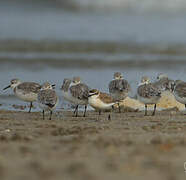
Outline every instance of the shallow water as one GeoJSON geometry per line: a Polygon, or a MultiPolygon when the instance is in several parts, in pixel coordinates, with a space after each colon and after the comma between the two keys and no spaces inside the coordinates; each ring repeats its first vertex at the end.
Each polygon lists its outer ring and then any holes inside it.
{"type": "MultiPolygon", "coordinates": [[[[153,81],[158,73],[162,72],[162,70],[154,69],[144,69],[141,71],[135,68],[125,69],[118,68],[112,69],[97,69],[99,70],[93,69],[64,69],[46,68],[39,71],[39,70],[32,72],[32,71],[16,68],[15,70],[7,71],[0,71],[0,80],[2,88],[8,85],[10,79],[17,77],[24,81],[34,81],[40,83],[47,81],[51,82],[56,84],[56,90],[61,99],[61,95],[60,88],[62,84],[64,78],[69,77],[67,78],[71,78],[74,76],[80,76],[83,82],[85,82],[89,87],[94,88],[100,89],[102,91],[108,92],[108,84],[110,80],[112,80],[113,73],[116,71],[119,71],[123,73],[125,78],[128,80],[132,88],[132,92],[130,94],[131,97],[134,97],[136,93],[136,89],[139,81],[141,77],[145,74],[150,76],[153,81]]],[[[3,109],[15,109],[11,106],[14,104],[25,105],[25,103],[18,100],[13,96],[9,95],[13,93],[10,89],[4,92],[1,89],[0,101],[2,105],[0,108],[3,109]]],[[[164,72],[168,74],[170,78],[175,79],[183,79],[185,73],[184,70],[179,72],[166,69],[164,72]]],[[[70,108],[65,101],[61,100],[60,101],[58,108],[70,108]]],[[[40,109],[36,108],[35,110],[37,111],[40,109]]]]}

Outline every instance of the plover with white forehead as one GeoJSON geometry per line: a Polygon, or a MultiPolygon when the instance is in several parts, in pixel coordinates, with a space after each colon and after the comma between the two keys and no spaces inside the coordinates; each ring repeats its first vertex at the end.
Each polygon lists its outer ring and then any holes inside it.
{"type": "Polygon", "coordinates": [[[42,85],[42,86],[40,91],[39,91],[37,100],[39,104],[39,106],[43,111],[43,121],[45,118],[45,111],[50,111],[50,119],[49,117],[50,121],[52,116],[53,111],[56,107],[58,103],[58,97],[55,91],[50,83],[46,82],[42,85]]]}
{"type": "Polygon", "coordinates": [[[150,104],[154,104],[154,110],[152,114],[152,116],[155,115],[156,107],[157,102],[160,100],[161,96],[161,91],[151,83],[150,84],[150,80],[147,76],[143,76],[145,77],[142,77],[140,84],[138,85],[137,92],[137,96],[139,101],[145,104],[145,117],[147,114],[147,105],[150,104]]]}
{"type": "Polygon", "coordinates": [[[85,105],[84,116],[85,118],[87,106],[88,105],[88,101],[89,89],[87,85],[83,83],[81,83],[80,78],[81,77],[74,77],[71,83],[70,82],[69,90],[68,90],[70,98],[70,102],[71,102],[76,105],[75,111],[74,112],[77,118],[78,114],[78,109],[79,105],[85,105]]]}
{"type": "Polygon", "coordinates": [[[174,80],[169,79],[167,75],[163,73],[159,73],[161,74],[158,74],[157,79],[157,81],[153,83],[161,92],[166,91],[170,91],[170,92],[172,91],[172,87],[174,83],[174,80]]]}
{"type": "Polygon", "coordinates": [[[12,88],[14,93],[16,96],[17,97],[22,100],[27,102],[31,102],[30,103],[29,113],[30,111],[31,113],[32,103],[37,100],[37,96],[40,89],[41,89],[41,85],[37,83],[33,82],[22,82],[18,79],[13,79],[10,81],[10,85],[4,88],[3,90],[5,90],[9,88],[12,88]]]}
{"type": "Polygon", "coordinates": [[[180,80],[176,80],[173,88],[173,93],[175,97],[176,100],[181,103],[185,105],[185,109],[186,107],[186,82],[180,80]]]}
{"type": "Polygon", "coordinates": [[[115,72],[114,74],[114,78],[109,84],[109,92],[111,95],[114,101],[118,101],[119,112],[121,112],[120,107],[119,101],[120,103],[120,101],[125,99],[127,97],[130,90],[131,89],[129,84],[127,80],[125,80],[120,72],[115,72]]]}
{"type": "Polygon", "coordinates": [[[101,111],[106,110],[112,110],[114,105],[117,103],[113,99],[109,94],[101,92],[100,91],[96,89],[93,89],[89,91],[89,95],[88,102],[90,105],[91,106],[95,109],[99,111],[99,116],[101,113],[101,111]]]}

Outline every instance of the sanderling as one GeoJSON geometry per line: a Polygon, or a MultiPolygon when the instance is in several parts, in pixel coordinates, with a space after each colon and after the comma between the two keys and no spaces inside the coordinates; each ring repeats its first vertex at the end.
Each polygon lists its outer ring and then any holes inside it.
{"type": "Polygon", "coordinates": [[[176,80],[174,85],[173,92],[174,95],[176,100],[181,103],[185,105],[185,109],[186,107],[186,82],[180,80],[176,80]]]}
{"type": "Polygon", "coordinates": [[[70,79],[65,78],[63,81],[63,83],[61,88],[62,94],[62,98],[63,96],[64,100],[71,102],[71,96],[68,91],[71,83],[73,81],[70,79]]]}
{"type": "Polygon", "coordinates": [[[113,109],[113,107],[117,102],[113,100],[113,99],[109,94],[101,92],[100,91],[96,89],[93,89],[89,91],[89,95],[88,102],[90,105],[91,106],[95,109],[99,111],[99,115],[100,115],[102,110],[109,110],[113,109]]]}
{"type": "Polygon", "coordinates": [[[88,99],[89,89],[87,85],[83,83],[82,82],[81,84],[80,77],[74,77],[71,83],[70,84],[68,92],[69,93],[70,101],[71,102],[76,105],[76,107],[74,113],[76,113],[76,118],[78,115],[78,106],[81,105],[85,105],[84,116],[85,118],[86,112],[86,111],[88,103],[88,99]]]}
{"type": "Polygon", "coordinates": [[[40,92],[39,90],[37,101],[38,99],[39,106],[43,111],[43,118],[44,120],[44,115],[45,111],[50,111],[50,117],[49,119],[51,120],[52,113],[53,111],[56,107],[58,103],[58,97],[56,93],[53,89],[52,85],[49,84],[51,83],[45,82],[42,86],[40,92]]]}
{"type": "Polygon", "coordinates": [[[118,101],[119,112],[121,112],[120,108],[119,101],[123,100],[127,97],[130,90],[130,86],[127,80],[123,79],[123,77],[121,73],[120,72],[116,72],[115,74],[114,72],[114,78],[109,84],[109,91],[112,97],[115,101],[118,101]]]}
{"type": "Polygon", "coordinates": [[[12,88],[14,92],[15,95],[20,99],[27,102],[30,102],[30,105],[29,112],[31,112],[32,105],[32,101],[33,102],[37,100],[37,96],[40,89],[41,89],[41,85],[37,83],[33,82],[22,82],[18,79],[13,79],[9,82],[11,82],[11,84],[3,89],[4,90],[8,88],[12,88]]]}
{"type": "Polygon", "coordinates": [[[145,77],[142,77],[140,84],[138,86],[137,92],[137,96],[139,101],[145,104],[145,115],[147,115],[147,105],[150,104],[154,104],[154,110],[152,114],[152,116],[155,115],[156,107],[157,102],[158,102],[161,97],[161,91],[157,88],[151,83],[150,84],[150,79],[148,77],[144,76],[145,77]]]}
{"type": "Polygon", "coordinates": [[[157,79],[157,81],[153,83],[155,87],[156,86],[161,92],[166,91],[167,91],[167,90],[171,92],[172,91],[172,87],[174,83],[174,81],[170,79],[169,79],[167,75],[163,73],[159,73],[161,74],[158,74],[157,79]]]}

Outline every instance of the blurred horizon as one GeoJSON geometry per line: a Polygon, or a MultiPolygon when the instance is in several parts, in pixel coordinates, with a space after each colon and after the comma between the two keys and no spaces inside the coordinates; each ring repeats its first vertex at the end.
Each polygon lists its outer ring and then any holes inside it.
{"type": "Polygon", "coordinates": [[[145,0],[141,1],[133,0],[117,0],[113,1],[109,0],[54,0],[35,0],[31,1],[17,0],[2,0],[0,3],[0,23],[2,26],[0,29],[0,40],[29,40],[72,41],[72,42],[81,41],[102,42],[107,41],[120,43],[139,44],[161,44],[165,45],[176,44],[186,44],[186,38],[185,34],[186,26],[185,22],[186,16],[186,1],[180,0],[176,1],[170,0],[145,0]]]}
{"type": "Polygon", "coordinates": [[[151,12],[160,13],[181,13],[179,12],[185,13],[186,7],[186,2],[183,0],[176,0],[178,1],[172,0],[140,0],[142,1],[136,0],[114,0],[116,1],[110,0],[93,0],[95,1],[89,0],[33,0],[31,1],[27,0],[25,4],[25,0],[13,0],[15,1],[7,0],[2,0],[0,3],[3,8],[7,6],[10,8],[12,7],[15,8],[27,8],[27,9],[31,8],[34,10],[33,8],[44,9],[53,9],[57,10],[57,9],[73,11],[104,11],[111,12],[122,11],[135,13],[151,12]]]}

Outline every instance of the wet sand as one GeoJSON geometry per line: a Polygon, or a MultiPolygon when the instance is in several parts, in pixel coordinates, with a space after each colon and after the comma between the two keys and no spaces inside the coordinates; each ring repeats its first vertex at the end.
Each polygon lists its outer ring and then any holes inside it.
{"type": "Polygon", "coordinates": [[[72,112],[63,111],[55,113],[52,120],[42,120],[42,115],[39,111],[30,114],[26,112],[9,111],[1,110],[0,115],[0,175],[1,179],[12,180],[33,180],[37,179],[41,180],[45,179],[62,180],[60,179],[70,180],[74,179],[79,180],[90,179],[88,180],[139,179],[152,179],[150,180],[165,179],[171,180],[178,179],[185,179],[185,174],[183,165],[186,160],[186,155],[185,151],[186,145],[186,117],[182,112],[158,111],[155,117],[148,116],[144,117],[144,112],[111,113],[111,120],[108,120],[109,113],[103,113],[99,118],[96,112],[88,111],[87,117],[72,117],[72,112]]]}

